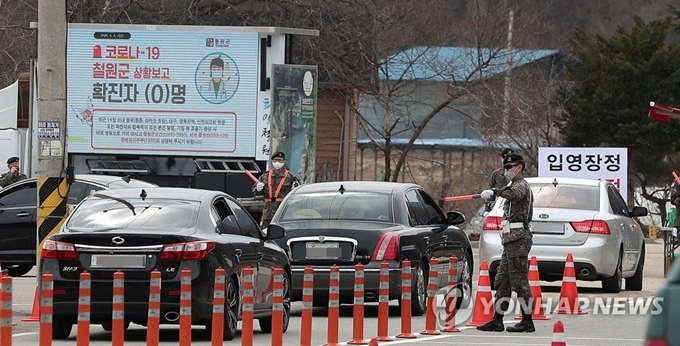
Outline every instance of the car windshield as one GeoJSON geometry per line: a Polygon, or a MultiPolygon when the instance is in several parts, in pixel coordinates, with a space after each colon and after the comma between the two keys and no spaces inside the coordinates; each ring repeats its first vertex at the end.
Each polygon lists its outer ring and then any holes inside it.
{"type": "Polygon", "coordinates": [[[200,202],[188,201],[159,199],[155,200],[149,199],[120,199],[100,194],[86,198],[75,211],[68,222],[67,227],[72,229],[93,231],[116,228],[137,229],[176,229],[192,227],[196,223],[200,202]]]}
{"type": "Polygon", "coordinates": [[[556,186],[550,183],[545,184],[531,184],[534,197],[534,208],[552,208],[569,209],[590,210],[594,211],[599,210],[599,187],[595,186],[564,184],[559,184],[556,186]]]}
{"type": "Polygon", "coordinates": [[[331,192],[327,193],[299,194],[290,196],[283,211],[280,221],[287,221],[317,219],[326,220],[366,220],[392,222],[391,203],[391,196],[388,194],[364,192],[356,193],[354,192],[341,194],[337,192],[331,192]]]}

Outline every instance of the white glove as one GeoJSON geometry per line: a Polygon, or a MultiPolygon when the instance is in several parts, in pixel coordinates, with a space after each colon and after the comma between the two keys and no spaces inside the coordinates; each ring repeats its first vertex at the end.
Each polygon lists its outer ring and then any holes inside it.
{"type": "Polygon", "coordinates": [[[264,187],[264,183],[263,182],[259,182],[258,184],[257,182],[256,189],[258,191],[262,191],[264,187]]]}
{"type": "Polygon", "coordinates": [[[494,192],[492,190],[488,189],[483,191],[482,191],[480,195],[482,199],[488,199],[494,195],[494,192]]]}

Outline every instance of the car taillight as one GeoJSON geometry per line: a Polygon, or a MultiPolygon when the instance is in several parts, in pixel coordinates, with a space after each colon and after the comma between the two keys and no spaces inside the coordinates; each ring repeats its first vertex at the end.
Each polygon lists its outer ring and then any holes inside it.
{"type": "Polygon", "coordinates": [[[46,240],[43,244],[41,255],[42,259],[73,260],[78,260],[79,256],[73,244],[51,240],[46,240]]]}
{"type": "Polygon", "coordinates": [[[502,217],[494,216],[489,216],[485,218],[483,226],[483,230],[486,231],[497,231],[502,230],[502,217]]]}
{"type": "Polygon", "coordinates": [[[194,242],[170,244],[165,245],[159,256],[160,260],[170,261],[191,260],[201,260],[206,258],[208,253],[215,247],[215,243],[211,241],[198,241],[194,242]]]}
{"type": "Polygon", "coordinates": [[[399,246],[399,236],[391,233],[387,233],[382,235],[377,244],[375,248],[372,256],[372,260],[376,260],[380,261],[387,260],[396,260],[398,252],[399,246]]]}
{"type": "Polygon", "coordinates": [[[575,232],[581,233],[585,233],[605,235],[611,235],[610,230],[606,221],[602,220],[585,220],[587,221],[573,222],[570,223],[575,232]]]}
{"type": "Polygon", "coordinates": [[[644,346],[669,346],[669,344],[665,339],[659,338],[652,338],[654,339],[649,339],[645,342],[644,346]]]}

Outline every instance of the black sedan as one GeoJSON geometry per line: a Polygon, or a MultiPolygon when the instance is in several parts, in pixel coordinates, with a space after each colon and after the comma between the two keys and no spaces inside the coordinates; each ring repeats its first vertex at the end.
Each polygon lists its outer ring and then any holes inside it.
{"type": "Polygon", "coordinates": [[[449,212],[446,216],[423,188],[419,185],[369,181],[345,181],[303,185],[292,191],[284,200],[274,216],[268,232],[285,230],[286,237],[276,240],[289,254],[293,277],[293,301],[301,300],[304,267],[311,265],[314,269],[314,305],[320,306],[327,305],[330,267],[334,264],[340,266],[340,303],[352,303],[355,264],[362,263],[365,267],[365,297],[367,302],[378,301],[380,262],[387,261],[390,266],[390,300],[401,298],[401,262],[407,259],[411,261],[413,269],[413,287],[412,314],[419,316],[426,312],[427,282],[430,259],[436,258],[440,264],[439,287],[446,287],[448,279],[447,270],[450,256],[458,257],[458,279],[462,293],[459,297],[458,304],[470,296],[468,288],[472,287],[473,256],[470,241],[464,232],[454,225],[464,223],[465,217],[458,211],[449,212]]]}
{"type": "Polygon", "coordinates": [[[161,294],[161,324],[178,324],[180,308],[180,271],[186,268],[191,269],[192,291],[192,320],[194,325],[205,325],[206,329],[211,329],[214,274],[218,267],[224,268],[227,275],[224,336],[226,341],[235,337],[241,313],[240,292],[243,292],[243,271],[247,266],[255,270],[255,286],[254,317],[258,319],[262,332],[271,332],[272,324],[273,268],[280,267],[284,269],[284,332],[287,328],[290,315],[290,268],[287,254],[272,239],[285,236],[274,229],[264,236],[254,219],[230,196],[222,192],[194,189],[154,187],[100,191],[84,199],[72,212],[62,230],[45,241],[41,253],[41,273],[50,272],[54,277],[54,304],[53,337],[57,339],[67,338],[77,320],[79,274],[87,270],[92,276],[91,324],[101,324],[105,330],[111,330],[113,282],[113,273],[121,269],[125,275],[125,316],[126,328],[131,322],[142,325],[147,323],[150,278],[152,270],[157,269],[162,273],[161,294]]]}
{"type": "MultiPolygon", "coordinates": [[[[0,190],[0,261],[10,276],[18,277],[27,273],[35,266],[37,245],[37,219],[38,215],[37,186],[37,178],[28,178],[15,183],[0,190]]],[[[84,198],[95,191],[134,187],[154,187],[158,185],[143,181],[115,176],[101,175],[75,175],[75,182],[70,186],[66,202],[71,206],[75,206],[84,198]]]]}

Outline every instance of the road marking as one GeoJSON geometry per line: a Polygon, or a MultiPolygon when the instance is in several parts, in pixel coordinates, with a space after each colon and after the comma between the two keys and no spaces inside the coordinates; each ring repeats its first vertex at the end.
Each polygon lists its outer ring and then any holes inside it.
{"type": "Polygon", "coordinates": [[[20,333],[12,334],[12,337],[20,337],[25,336],[36,335],[39,333],[35,332],[26,332],[24,333],[20,333]]]}

